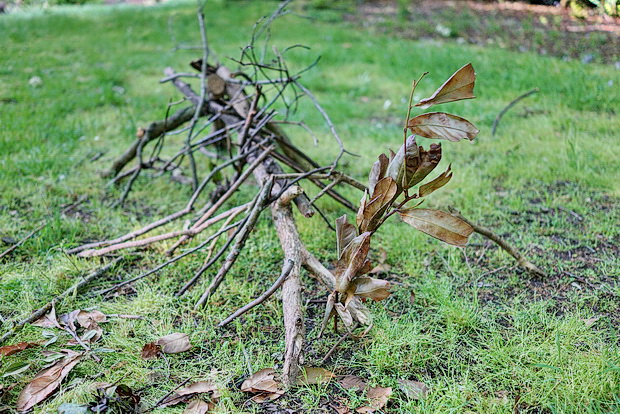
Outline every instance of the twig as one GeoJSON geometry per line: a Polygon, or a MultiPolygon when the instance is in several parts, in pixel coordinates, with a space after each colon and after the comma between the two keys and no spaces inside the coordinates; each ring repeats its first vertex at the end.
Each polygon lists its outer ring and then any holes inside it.
{"type": "Polygon", "coordinates": [[[355,326],[353,326],[351,330],[347,330],[339,339],[323,358],[319,364],[319,365],[323,365],[335,351],[341,343],[345,340],[350,336],[352,331],[357,327],[357,323],[355,326]]]}
{"type": "Polygon", "coordinates": [[[292,260],[288,259],[283,267],[280,275],[270,288],[257,298],[236,311],[234,313],[218,324],[218,327],[223,327],[250,310],[263,302],[267,299],[281,286],[292,270],[294,263],[292,260]]]}
{"type": "Polygon", "coordinates": [[[492,130],[492,136],[495,136],[499,123],[504,114],[509,110],[521,100],[540,91],[539,88],[535,88],[521,95],[512,101],[503,109],[500,112],[495,119],[493,123],[492,130]]]}
{"type": "Polygon", "coordinates": [[[167,266],[175,262],[188,255],[200,250],[220,234],[242,224],[246,219],[242,219],[222,229],[194,248],[174,257],[162,264],[142,274],[128,280],[119,283],[109,288],[96,292],[96,294],[104,295],[111,291],[115,290],[126,285],[142,279],[155,273],[167,266]]]}
{"type": "Polygon", "coordinates": [[[472,227],[476,233],[483,235],[497,244],[501,248],[509,254],[516,260],[518,265],[527,271],[538,276],[547,277],[546,273],[530,262],[524,257],[511,245],[505,240],[493,232],[489,229],[480,226],[463,217],[459,211],[453,208],[449,208],[450,212],[455,216],[464,221],[472,227]]]}
{"type": "MultiPolygon", "coordinates": [[[[273,182],[271,181],[264,185],[256,202],[249,214],[245,222],[236,239],[234,247],[227,257],[224,263],[214,278],[211,283],[197,302],[194,309],[198,309],[204,305],[208,299],[215,291],[219,286],[230,269],[235,262],[242,249],[262,210],[271,193],[273,182]]],[[[206,271],[203,267],[202,272],[206,271]]]]}
{"type": "Polygon", "coordinates": [[[104,274],[123,259],[121,258],[117,258],[88,275],[68,289],[57,296],[51,301],[35,311],[28,317],[17,323],[7,332],[0,338],[0,344],[10,337],[19,329],[25,325],[38,319],[48,312],[54,304],[60,301],[69,295],[77,293],[85,286],[104,274]]]}

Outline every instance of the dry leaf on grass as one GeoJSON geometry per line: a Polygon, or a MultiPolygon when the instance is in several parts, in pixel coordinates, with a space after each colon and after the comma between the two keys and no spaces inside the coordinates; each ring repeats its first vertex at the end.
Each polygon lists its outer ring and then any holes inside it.
{"type": "Polygon", "coordinates": [[[325,369],[318,367],[302,367],[302,369],[297,380],[297,385],[306,385],[326,383],[336,376],[334,373],[325,369]]]}
{"type": "Polygon", "coordinates": [[[50,312],[40,318],[31,324],[35,326],[47,328],[55,328],[62,329],[57,319],[54,305],[52,305],[50,312]]]}
{"type": "Polygon", "coordinates": [[[199,394],[210,394],[209,397],[213,400],[217,400],[221,395],[218,390],[216,385],[210,381],[200,381],[177,390],[171,395],[162,401],[159,407],[165,407],[175,405],[188,400],[199,394]]]}
{"type": "Polygon", "coordinates": [[[372,413],[383,408],[387,404],[388,400],[392,393],[392,388],[373,387],[368,390],[367,394],[367,398],[371,404],[368,406],[363,406],[356,409],[357,412],[361,414],[372,413]]]}
{"type": "Polygon", "coordinates": [[[359,391],[363,391],[367,386],[367,384],[364,379],[358,376],[354,375],[345,375],[338,380],[338,382],[343,388],[347,389],[354,389],[359,391]]]}
{"type": "Polygon", "coordinates": [[[144,359],[150,359],[155,358],[159,356],[161,352],[161,347],[154,342],[152,342],[144,345],[141,352],[141,357],[144,359]]]}
{"type": "Polygon", "coordinates": [[[399,380],[398,382],[401,390],[408,398],[418,400],[426,397],[429,390],[425,383],[409,380],[399,380]]]}
{"type": "Polygon", "coordinates": [[[163,337],[156,341],[156,344],[160,346],[163,353],[173,354],[187,351],[192,347],[190,343],[188,335],[184,333],[174,333],[163,337]]]}
{"type": "Polygon", "coordinates": [[[26,349],[34,347],[39,346],[39,344],[35,342],[21,342],[16,344],[7,346],[0,347],[0,356],[9,356],[20,352],[26,349]]]}
{"type": "Polygon", "coordinates": [[[215,404],[199,400],[192,400],[188,405],[183,412],[183,414],[204,414],[208,413],[215,408],[215,404]]]}
{"type": "Polygon", "coordinates": [[[242,383],[241,388],[242,391],[258,394],[251,398],[255,402],[260,403],[277,399],[284,394],[281,383],[276,380],[276,373],[271,367],[266,369],[263,369],[253,374],[242,383]]]}
{"type": "Polygon", "coordinates": [[[61,382],[82,358],[83,354],[71,351],[68,356],[51,367],[44,370],[37,374],[33,380],[25,387],[19,395],[16,408],[21,412],[26,411],[45,399],[60,386],[61,382]]]}
{"type": "Polygon", "coordinates": [[[427,108],[433,105],[467,99],[471,99],[475,98],[473,91],[475,83],[475,72],[471,62],[458,70],[442,85],[435,91],[431,97],[422,100],[415,105],[416,107],[427,108]]]}

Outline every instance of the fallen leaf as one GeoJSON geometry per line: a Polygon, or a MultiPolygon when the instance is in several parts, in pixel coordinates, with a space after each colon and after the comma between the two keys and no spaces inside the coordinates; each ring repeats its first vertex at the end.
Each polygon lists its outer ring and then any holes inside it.
{"type": "Polygon", "coordinates": [[[156,344],[162,347],[162,352],[170,354],[184,352],[188,350],[192,347],[190,343],[188,335],[184,333],[174,333],[163,337],[156,341],[156,344]]]}
{"type": "Polygon", "coordinates": [[[276,372],[271,368],[267,368],[258,371],[250,376],[242,384],[240,389],[244,392],[248,392],[256,394],[252,399],[254,401],[258,403],[275,400],[284,394],[281,383],[276,380],[276,372]]]}
{"type": "Polygon", "coordinates": [[[428,138],[445,139],[453,142],[457,142],[465,138],[473,140],[479,132],[476,127],[464,118],[451,114],[440,112],[432,112],[416,116],[408,121],[408,127],[412,133],[428,138]]]}
{"type": "Polygon", "coordinates": [[[398,381],[401,390],[408,398],[418,400],[426,397],[428,393],[429,389],[424,383],[416,381],[408,380],[400,380],[398,381]]]}
{"type": "Polygon", "coordinates": [[[192,400],[188,405],[183,412],[183,414],[205,414],[209,412],[215,408],[215,406],[213,403],[207,402],[200,400],[192,400]]]}
{"type": "Polygon", "coordinates": [[[427,108],[433,105],[467,99],[471,99],[475,98],[473,91],[475,84],[475,79],[476,75],[473,67],[471,63],[468,63],[457,71],[428,98],[420,100],[415,106],[423,108],[427,108]]]}
{"type": "Polygon", "coordinates": [[[141,352],[141,357],[144,359],[150,359],[155,358],[159,356],[161,352],[161,347],[154,342],[152,342],[144,345],[141,352]]]}
{"type": "Polygon", "coordinates": [[[188,400],[199,394],[210,394],[210,398],[215,400],[219,398],[220,394],[215,384],[210,381],[200,381],[177,390],[171,395],[162,401],[160,405],[162,407],[172,406],[188,400]]]}
{"type": "Polygon", "coordinates": [[[57,319],[54,305],[52,305],[50,312],[40,318],[31,324],[34,326],[49,328],[57,328],[62,329],[57,319]]]}
{"type": "Polygon", "coordinates": [[[18,398],[16,407],[18,411],[26,411],[45,399],[60,386],[61,382],[78,363],[83,354],[71,352],[73,353],[51,367],[39,372],[31,382],[23,389],[18,398]]]}
{"type": "Polygon", "coordinates": [[[347,389],[354,389],[359,391],[363,391],[366,388],[367,384],[364,379],[358,376],[354,375],[345,375],[338,380],[338,382],[343,388],[347,389]]]}
{"type": "Polygon", "coordinates": [[[297,385],[303,385],[320,384],[328,382],[336,375],[332,372],[327,370],[319,367],[302,367],[302,369],[297,380],[297,385]]]}
{"type": "Polygon", "coordinates": [[[34,342],[21,342],[16,344],[7,346],[0,347],[0,356],[7,356],[15,354],[20,352],[26,349],[34,347],[39,346],[39,344],[34,342]]]}
{"type": "Polygon", "coordinates": [[[436,210],[424,209],[406,209],[399,211],[399,214],[405,222],[418,230],[447,243],[458,246],[466,246],[468,238],[474,231],[472,227],[461,219],[447,213],[436,210]]]}
{"type": "Polygon", "coordinates": [[[374,274],[376,274],[387,273],[391,271],[391,267],[390,265],[385,263],[381,263],[374,267],[369,273],[374,274]]]}
{"type": "Polygon", "coordinates": [[[372,413],[383,408],[387,403],[388,400],[392,393],[392,388],[373,387],[368,390],[367,395],[370,405],[361,407],[356,410],[359,413],[363,414],[368,413],[372,413]]]}

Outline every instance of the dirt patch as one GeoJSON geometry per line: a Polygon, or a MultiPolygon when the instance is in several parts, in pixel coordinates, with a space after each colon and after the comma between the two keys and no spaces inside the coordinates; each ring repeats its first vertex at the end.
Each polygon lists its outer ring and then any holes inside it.
{"type": "Polygon", "coordinates": [[[615,17],[590,15],[584,18],[574,18],[566,8],[551,6],[531,5],[517,2],[489,3],[439,0],[414,2],[407,10],[398,7],[397,2],[391,1],[381,1],[364,4],[346,18],[352,21],[376,28],[383,32],[416,39],[425,38],[443,38],[452,39],[459,43],[466,43],[484,46],[493,45],[523,52],[528,51],[568,59],[578,59],[585,63],[595,62],[615,64],[620,69],[620,18],[615,17]]]}

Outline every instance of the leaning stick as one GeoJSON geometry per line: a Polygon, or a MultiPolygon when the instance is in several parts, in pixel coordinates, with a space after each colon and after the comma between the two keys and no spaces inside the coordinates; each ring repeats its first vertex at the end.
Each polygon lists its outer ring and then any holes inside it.
{"type": "Polygon", "coordinates": [[[492,136],[495,136],[499,123],[504,114],[520,101],[525,98],[538,92],[539,92],[539,88],[535,88],[521,95],[512,101],[498,114],[493,123],[492,130],[492,136]]]}
{"type": "MultiPolygon", "coordinates": [[[[270,146],[260,154],[257,159],[252,162],[244,172],[228,189],[224,195],[219,198],[209,210],[201,217],[199,219],[192,227],[194,229],[199,227],[216,212],[218,208],[222,206],[236,191],[247,179],[254,169],[274,150],[274,146],[270,146]]],[[[181,237],[167,252],[167,256],[173,253],[179,246],[187,241],[191,237],[188,235],[181,237]]]]}
{"type": "Polygon", "coordinates": [[[109,292],[149,276],[157,272],[167,266],[197,251],[201,249],[222,233],[243,224],[246,219],[242,219],[220,230],[197,246],[183,253],[172,258],[160,265],[142,274],[130,279],[124,281],[104,290],[95,293],[103,295],[109,292]]]}
{"type": "Polygon", "coordinates": [[[190,213],[199,196],[206,186],[213,178],[216,174],[224,168],[250,155],[250,154],[258,148],[251,148],[248,152],[228,160],[214,168],[208,176],[204,179],[196,190],[195,190],[185,208],[152,223],[142,228],[126,234],[118,238],[104,241],[88,243],[66,252],[70,254],[78,253],[84,250],[121,243],[135,238],[157,228],[169,223],[190,213]]]}
{"type": "MultiPolygon", "coordinates": [[[[236,261],[251,231],[254,227],[263,209],[265,203],[268,199],[271,193],[273,182],[269,181],[264,185],[256,202],[253,208],[248,215],[243,227],[240,231],[237,237],[234,245],[231,251],[226,258],[223,264],[209,286],[204,292],[194,307],[195,310],[202,307],[219,286],[232,266],[236,261]]],[[[203,266],[202,273],[206,270],[203,266]]]]}
{"type": "Polygon", "coordinates": [[[464,221],[472,227],[476,233],[478,233],[488,238],[509,254],[516,260],[518,265],[530,273],[540,276],[547,276],[546,273],[530,262],[523,256],[511,245],[504,239],[489,229],[478,225],[463,217],[459,211],[453,208],[449,208],[452,214],[464,221]]]}
{"type": "Polygon", "coordinates": [[[292,260],[288,259],[284,265],[281,273],[277,280],[273,284],[272,286],[257,298],[236,311],[218,324],[218,327],[223,327],[263,302],[273,295],[284,282],[291,272],[295,263],[292,260]]]}
{"type": "Polygon", "coordinates": [[[80,281],[54,298],[54,299],[35,311],[28,317],[17,323],[7,332],[0,338],[0,343],[3,342],[14,334],[18,330],[24,326],[40,318],[50,310],[54,304],[62,300],[66,297],[80,291],[83,287],[103,275],[111,268],[122,260],[122,258],[117,258],[104,266],[96,270],[85,277],[80,281]]]}
{"type": "Polygon", "coordinates": [[[152,244],[158,242],[181,236],[195,236],[212,225],[226,218],[235,216],[247,208],[249,204],[244,204],[224,212],[208,220],[198,227],[184,230],[175,231],[143,239],[116,244],[98,250],[92,249],[83,251],[77,255],[80,257],[93,257],[105,255],[117,250],[140,247],[152,244]]]}

